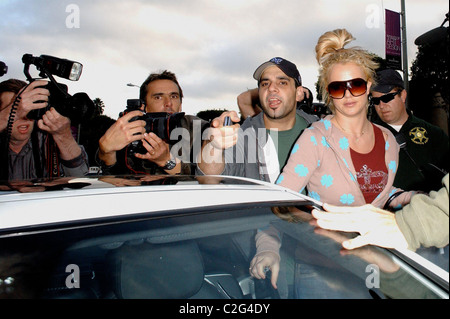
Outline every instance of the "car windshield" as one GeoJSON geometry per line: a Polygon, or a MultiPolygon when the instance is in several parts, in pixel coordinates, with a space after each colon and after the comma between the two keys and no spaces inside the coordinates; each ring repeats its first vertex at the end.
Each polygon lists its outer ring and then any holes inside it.
{"type": "MultiPolygon", "coordinates": [[[[448,281],[409,260],[394,254],[390,251],[372,246],[349,251],[342,250],[341,241],[353,234],[319,230],[309,223],[311,203],[300,199],[282,203],[268,198],[264,201],[250,201],[226,205],[204,206],[200,200],[195,207],[172,209],[162,214],[152,213],[93,219],[87,221],[54,225],[37,225],[0,233],[0,298],[129,298],[134,299],[159,298],[228,298],[251,299],[304,298],[448,298],[448,281]],[[270,228],[275,229],[280,241],[280,267],[276,290],[270,283],[271,271],[266,272],[266,279],[255,279],[249,275],[250,263],[256,252],[255,235],[270,228]]],[[[429,256],[448,274],[448,256],[438,249],[429,256]]],[[[175,190],[169,179],[163,179],[168,190],[160,193],[171,193],[174,202],[186,200],[184,190],[175,190]]],[[[223,197],[226,190],[208,190],[203,188],[196,191],[200,198],[211,196],[223,197]]],[[[259,186],[247,181],[232,181],[225,178],[211,184],[229,183],[234,186],[259,186]]],[[[179,185],[200,185],[198,178],[171,179],[179,185]]],[[[108,200],[106,194],[99,194],[97,206],[91,210],[102,210],[101,198],[108,200]]],[[[61,189],[51,193],[61,195],[74,191],[61,189]]],[[[9,195],[13,191],[9,190],[2,194],[9,195]]],[[[149,200],[148,208],[154,204],[149,200]]],[[[64,215],[64,207],[59,210],[64,215]]],[[[161,178],[157,184],[161,186],[161,178]]]]}

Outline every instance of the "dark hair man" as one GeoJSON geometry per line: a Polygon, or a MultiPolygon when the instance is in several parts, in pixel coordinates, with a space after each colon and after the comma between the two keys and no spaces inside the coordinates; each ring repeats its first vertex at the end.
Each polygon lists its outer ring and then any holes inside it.
{"type": "Polygon", "coordinates": [[[30,110],[47,107],[50,92],[44,87],[48,81],[37,80],[29,84],[23,81],[15,79],[10,79],[0,83],[0,144],[2,149],[1,154],[1,174],[0,179],[19,180],[47,177],[72,176],[84,176],[88,171],[87,155],[82,146],[78,145],[72,134],[70,119],[61,115],[52,107],[36,122],[26,117],[30,110]]]}
{"type": "MultiPolygon", "coordinates": [[[[153,132],[146,132],[144,120],[130,120],[137,116],[141,116],[143,111],[149,113],[164,112],[170,114],[181,112],[183,94],[175,74],[166,70],[160,73],[152,73],[142,84],[140,90],[140,98],[143,102],[141,109],[129,112],[118,119],[99,140],[98,158],[104,174],[119,174],[136,173],[159,174],[191,174],[195,164],[193,160],[196,152],[194,145],[201,144],[202,131],[210,124],[196,116],[184,115],[181,120],[180,126],[183,130],[181,136],[181,140],[177,143],[170,145],[153,132]],[[129,154],[126,147],[134,141],[140,141],[147,152],[143,154],[139,153],[129,154]]],[[[201,149],[199,145],[197,152],[201,149]]]]}

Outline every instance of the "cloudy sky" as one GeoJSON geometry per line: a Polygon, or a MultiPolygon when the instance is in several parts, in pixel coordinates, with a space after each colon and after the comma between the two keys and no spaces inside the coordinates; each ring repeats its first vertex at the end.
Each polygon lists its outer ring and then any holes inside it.
{"type": "MultiPolygon", "coordinates": [[[[25,79],[21,59],[26,52],[35,55],[45,54],[77,61],[83,64],[83,73],[78,83],[57,79],[69,85],[69,93],[86,92],[92,99],[101,98],[106,105],[105,114],[114,118],[125,108],[127,98],[138,98],[138,88],[127,86],[127,82],[140,85],[151,72],[167,69],[177,74],[184,92],[183,111],[191,115],[206,109],[237,109],[236,98],[239,93],[257,85],[252,75],[257,66],[275,56],[281,56],[296,63],[302,75],[305,86],[314,89],[317,78],[317,63],[314,56],[314,48],[320,35],[327,31],[339,28],[347,28],[357,40],[351,43],[384,57],[385,9],[401,12],[401,0],[157,0],[0,0],[0,60],[5,62],[9,68],[8,72],[1,80],[12,78],[25,79]]],[[[441,25],[449,9],[448,0],[406,0],[406,21],[409,64],[415,58],[417,49],[413,41],[420,35],[441,25]]],[[[31,66],[33,77],[38,75],[31,66]]]]}

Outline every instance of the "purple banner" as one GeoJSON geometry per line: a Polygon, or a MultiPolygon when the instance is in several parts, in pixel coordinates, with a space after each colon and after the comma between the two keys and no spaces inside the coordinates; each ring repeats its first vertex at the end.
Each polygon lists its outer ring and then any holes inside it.
{"type": "Polygon", "coordinates": [[[390,68],[401,70],[402,69],[401,64],[401,37],[400,18],[400,14],[396,12],[385,9],[386,32],[385,45],[386,53],[386,57],[387,63],[390,68]]]}

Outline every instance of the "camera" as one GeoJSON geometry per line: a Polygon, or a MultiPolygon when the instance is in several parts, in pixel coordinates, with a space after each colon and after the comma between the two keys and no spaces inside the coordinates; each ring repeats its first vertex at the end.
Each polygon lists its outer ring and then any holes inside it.
{"type": "MultiPolygon", "coordinates": [[[[169,144],[175,144],[179,140],[171,140],[170,135],[173,130],[181,125],[181,121],[185,114],[184,112],[171,113],[163,112],[153,112],[149,113],[145,113],[141,116],[135,116],[128,121],[131,122],[138,120],[143,120],[146,122],[145,129],[146,133],[152,132],[155,134],[165,142],[169,144]]],[[[134,110],[139,110],[142,105],[142,101],[139,99],[127,99],[127,107],[125,111],[120,113],[119,116],[122,116],[134,110]]],[[[129,144],[128,150],[131,154],[135,153],[144,154],[148,152],[143,145],[141,140],[135,141],[129,144]]]]}
{"type": "Polygon", "coordinates": [[[6,74],[8,70],[8,66],[2,61],[0,61],[0,77],[6,74]]]}
{"type": "Polygon", "coordinates": [[[310,114],[315,115],[321,118],[327,115],[331,114],[331,112],[329,109],[325,104],[321,103],[312,103],[310,104],[304,104],[300,105],[300,109],[301,109],[307,113],[310,114]]]}
{"type": "Polygon", "coordinates": [[[143,102],[141,99],[128,99],[127,102],[126,110],[122,112],[119,113],[119,117],[121,117],[126,114],[135,110],[140,110],[142,106],[143,102]]]}
{"type": "Polygon", "coordinates": [[[66,85],[57,82],[52,75],[64,78],[73,81],[78,81],[81,75],[82,69],[82,64],[72,61],[66,59],[62,59],[47,55],[43,55],[36,57],[29,54],[24,54],[22,58],[24,65],[24,73],[27,79],[30,83],[35,80],[30,76],[29,71],[30,65],[35,65],[40,72],[39,76],[43,78],[49,78],[49,83],[43,87],[49,90],[50,95],[47,107],[30,111],[27,116],[30,119],[37,120],[42,118],[46,111],[53,107],[62,115],[69,118],[73,124],[77,124],[93,116],[95,106],[93,102],[86,93],[82,92],[74,94],[73,96],[68,93],[68,89],[66,85]]]}

